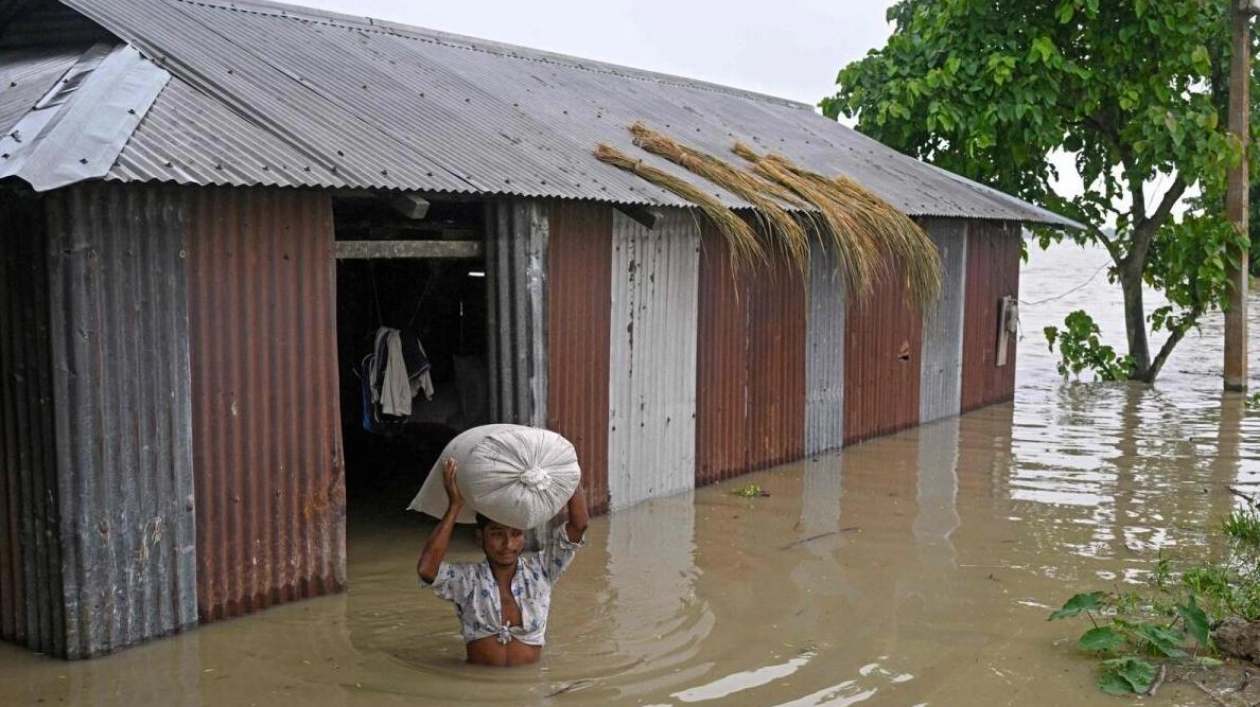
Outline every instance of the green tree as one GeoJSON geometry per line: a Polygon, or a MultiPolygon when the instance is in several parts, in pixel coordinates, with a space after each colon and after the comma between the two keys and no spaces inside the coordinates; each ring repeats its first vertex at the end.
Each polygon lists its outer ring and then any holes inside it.
{"type": "MultiPolygon", "coordinates": [[[[1205,194],[1222,194],[1225,169],[1242,151],[1227,134],[1228,1],[1212,0],[900,0],[887,11],[895,30],[886,46],[843,68],[837,78],[838,92],[821,103],[825,115],[856,117],[859,130],[894,148],[1047,207],[1089,226],[1086,231],[1065,234],[1077,242],[1101,244],[1114,260],[1109,276],[1122,287],[1128,345],[1128,378],[1152,382],[1174,348],[1204,312],[1225,303],[1225,245],[1239,238],[1220,213],[1202,206],[1177,219],[1173,211],[1189,187],[1197,185],[1205,194]],[[1074,197],[1056,188],[1055,153],[1071,154],[1086,189],[1074,197]],[[1172,304],[1146,314],[1142,283],[1158,288],[1172,304]],[[1148,326],[1166,336],[1153,358],[1148,338],[1148,326]],[[1102,229],[1113,222],[1114,236],[1102,229]]],[[[1065,236],[1063,232],[1037,231],[1043,248],[1065,236]]]]}

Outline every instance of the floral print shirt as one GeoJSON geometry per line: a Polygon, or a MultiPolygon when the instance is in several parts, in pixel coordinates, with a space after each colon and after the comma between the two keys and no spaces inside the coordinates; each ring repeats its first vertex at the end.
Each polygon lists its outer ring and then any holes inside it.
{"type": "Polygon", "coordinates": [[[498,588],[487,560],[465,563],[441,563],[433,583],[420,582],[421,586],[432,588],[437,597],[454,603],[457,615],[461,622],[461,636],[466,643],[490,636],[496,636],[499,643],[505,644],[512,640],[535,646],[543,645],[553,585],[567,569],[579,548],[585,546],[585,538],[576,544],[569,540],[564,525],[559,525],[550,540],[540,552],[523,554],[518,557],[517,569],[511,582],[511,592],[521,610],[522,626],[509,626],[503,624],[498,588]]]}

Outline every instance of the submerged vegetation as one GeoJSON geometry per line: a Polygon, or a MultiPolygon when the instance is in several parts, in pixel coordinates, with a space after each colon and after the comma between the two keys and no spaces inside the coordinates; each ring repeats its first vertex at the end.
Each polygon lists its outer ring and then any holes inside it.
{"type": "Polygon", "coordinates": [[[1214,640],[1213,628],[1227,621],[1249,624],[1260,619],[1260,517],[1253,499],[1234,492],[1247,499],[1248,507],[1235,511],[1220,523],[1218,531],[1228,539],[1228,549],[1223,559],[1192,562],[1176,568],[1170,559],[1162,556],[1151,576],[1147,591],[1096,591],[1074,595],[1048,618],[1054,620],[1085,616],[1091,625],[1077,640],[1078,649],[1098,658],[1099,687],[1110,694],[1152,694],[1172,671],[1179,670],[1184,674],[1196,668],[1221,666],[1220,654],[1228,652],[1214,640]]]}

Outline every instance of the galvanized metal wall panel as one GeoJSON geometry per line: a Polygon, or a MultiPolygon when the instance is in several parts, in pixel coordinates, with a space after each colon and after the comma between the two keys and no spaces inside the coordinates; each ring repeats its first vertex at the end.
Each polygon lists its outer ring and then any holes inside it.
{"type": "Polygon", "coordinates": [[[1017,224],[991,221],[970,221],[968,229],[966,295],[964,326],[961,411],[966,412],[999,402],[1013,400],[1017,350],[1016,337],[1009,338],[1006,366],[998,366],[996,359],[1002,300],[1004,296],[1019,297],[1020,229],[1017,224]]]}
{"type": "Polygon", "coordinates": [[[696,219],[690,211],[670,209],[651,231],[617,212],[613,222],[609,444],[610,510],[625,508],[647,498],[665,496],[694,487],[695,466],[697,299],[700,234],[696,219]]]}
{"type": "Polygon", "coordinates": [[[748,333],[749,465],[753,470],[803,457],[806,401],[806,308],[807,292],[806,275],[777,250],[770,250],[771,258],[767,265],[745,274],[749,306],[748,333]]]}
{"type": "Polygon", "coordinates": [[[957,220],[932,219],[922,224],[940,254],[943,273],[942,297],[925,313],[923,329],[920,411],[920,422],[925,423],[945,417],[959,414],[962,362],[963,316],[965,301],[967,227],[965,221],[957,220]]]}
{"type": "Polygon", "coordinates": [[[702,232],[702,247],[699,265],[699,311],[697,357],[696,483],[700,485],[712,483],[749,470],[748,330],[749,302],[745,286],[732,272],[729,255],[730,251],[724,237],[711,227],[706,226],[702,232]]]}
{"type": "Polygon", "coordinates": [[[519,200],[493,202],[487,206],[487,239],[486,260],[489,334],[490,414],[493,421],[541,427],[547,423],[548,372],[546,327],[548,227],[548,209],[544,203],[519,200]]]}
{"type": "Polygon", "coordinates": [[[188,324],[181,201],[176,191],[97,184],[56,191],[49,199],[49,277],[51,288],[53,380],[66,630],[65,656],[80,657],[100,654],[195,625],[194,501],[192,472],[188,324]]]}
{"type": "Polygon", "coordinates": [[[198,610],[203,622],[243,614],[286,601],[339,591],[345,587],[345,496],[336,341],[334,234],[330,195],[284,190],[207,189],[188,191],[191,207],[187,230],[197,520],[198,610]]]}
{"type": "Polygon", "coordinates": [[[565,435],[576,447],[591,513],[605,513],[608,506],[609,363],[613,210],[608,205],[565,201],[550,204],[548,263],[548,428],[565,435]]]}
{"type": "Polygon", "coordinates": [[[919,417],[920,358],[922,342],[922,318],[907,306],[899,276],[891,272],[878,283],[866,302],[850,298],[847,314],[844,385],[844,436],[846,445],[907,428],[917,424],[919,417]]]}
{"type": "Polygon", "coordinates": [[[847,298],[846,286],[833,249],[816,240],[811,245],[806,351],[805,455],[813,455],[840,448],[843,444],[844,396],[844,362],[847,298]]]}
{"type": "Polygon", "coordinates": [[[22,198],[5,189],[0,196],[0,304],[0,638],[54,655],[65,654],[65,636],[58,491],[52,399],[53,382],[47,261],[46,217],[42,200],[22,198]]]}

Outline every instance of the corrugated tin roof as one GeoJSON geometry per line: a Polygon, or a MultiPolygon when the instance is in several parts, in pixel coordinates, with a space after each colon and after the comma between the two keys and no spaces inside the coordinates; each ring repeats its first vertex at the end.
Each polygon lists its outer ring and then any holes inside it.
{"type": "Polygon", "coordinates": [[[106,176],[121,180],[158,180],[189,184],[274,185],[363,188],[588,199],[623,203],[685,205],[679,198],[592,157],[593,147],[605,141],[675,175],[704,184],[732,207],[746,205],[732,195],[632,146],[627,126],[639,120],[694,147],[725,157],[736,140],[781,154],[817,172],[848,175],[910,214],[1001,219],[1073,225],[1069,220],[916,161],[821,116],[808,105],[697,81],[373,20],[272,3],[169,0],[61,0],[132,45],[173,76],[106,176]]]}

